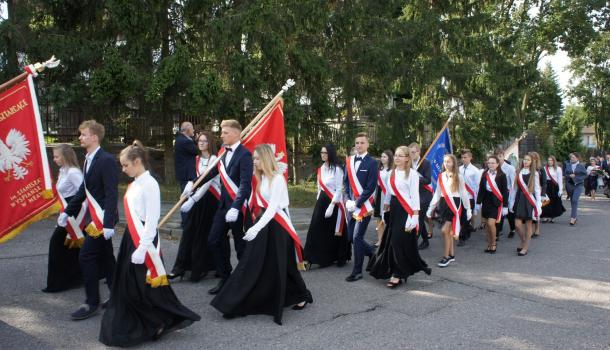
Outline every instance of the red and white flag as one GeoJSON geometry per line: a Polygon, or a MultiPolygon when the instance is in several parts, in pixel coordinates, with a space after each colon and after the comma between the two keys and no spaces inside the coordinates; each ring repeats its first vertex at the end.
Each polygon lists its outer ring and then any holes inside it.
{"type": "Polygon", "coordinates": [[[20,233],[30,224],[58,212],[61,208],[61,204],[53,191],[50,171],[46,153],[41,121],[32,76],[32,69],[27,69],[28,74],[21,80],[0,93],[0,194],[0,239],[0,243],[6,242],[20,233]]]}

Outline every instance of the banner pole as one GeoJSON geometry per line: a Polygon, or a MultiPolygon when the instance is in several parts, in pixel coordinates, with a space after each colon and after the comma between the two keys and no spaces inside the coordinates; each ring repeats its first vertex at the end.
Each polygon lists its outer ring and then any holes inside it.
{"type": "MultiPolygon", "coordinates": [[[[272,107],[280,100],[282,96],[288,89],[294,85],[294,80],[289,79],[283,87],[281,91],[277,93],[275,97],[269,102],[241,132],[240,137],[242,139],[246,138],[251,131],[256,126],[269,110],[272,107]]],[[[180,207],[187,200],[188,196],[181,196],[180,200],[176,203],[157,225],[157,229],[161,228],[180,207]]],[[[226,154],[226,151],[212,163],[201,176],[200,175],[193,184],[193,189],[195,189],[201,184],[203,180],[226,154]]]]}
{"type": "MultiPolygon", "coordinates": [[[[433,145],[440,137],[444,129],[447,128],[452,118],[452,116],[450,116],[441,129],[438,133],[435,138],[431,143],[430,145],[433,145]]],[[[429,146],[427,150],[425,153],[421,158],[422,159],[426,159],[426,157],[430,151],[431,149],[429,146]]]]}
{"type": "Polygon", "coordinates": [[[23,80],[27,77],[29,73],[28,72],[24,72],[19,75],[6,82],[1,85],[0,86],[0,92],[2,92],[5,90],[6,90],[15,84],[18,83],[23,80]]]}

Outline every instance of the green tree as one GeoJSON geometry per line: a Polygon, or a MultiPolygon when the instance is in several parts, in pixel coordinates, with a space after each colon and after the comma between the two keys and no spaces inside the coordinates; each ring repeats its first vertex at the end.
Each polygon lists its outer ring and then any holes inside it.
{"type": "Polygon", "coordinates": [[[558,160],[563,161],[568,159],[569,153],[574,152],[580,152],[583,150],[582,141],[582,129],[585,123],[586,115],[582,107],[574,106],[568,106],[565,112],[561,118],[557,126],[554,130],[554,145],[553,150],[558,160]]]}

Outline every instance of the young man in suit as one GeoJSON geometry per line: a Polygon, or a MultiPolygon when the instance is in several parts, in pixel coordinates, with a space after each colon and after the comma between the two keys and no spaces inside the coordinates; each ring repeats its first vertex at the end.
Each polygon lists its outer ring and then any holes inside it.
{"type": "MultiPolygon", "coordinates": [[[[433,190],[431,186],[431,166],[429,161],[425,159],[421,159],[421,146],[417,143],[412,143],[409,145],[410,155],[412,162],[412,168],[417,171],[419,178],[420,212],[426,213],[433,196],[433,190]]],[[[419,247],[420,251],[429,247],[429,241],[428,232],[426,226],[426,215],[419,215],[419,234],[423,240],[419,247]]],[[[434,224],[430,220],[430,225],[434,224]]]]}
{"type": "Polygon", "coordinates": [[[346,279],[349,283],[362,279],[362,269],[364,260],[364,256],[371,256],[374,252],[373,246],[366,242],[364,238],[373,210],[373,199],[377,184],[377,163],[368,153],[369,142],[368,137],[365,133],[360,133],[356,135],[355,144],[355,148],[356,154],[347,158],[346,163],[346,169],[344,179],[344,186],[347,197],[346,208],[349,213],[348,232],[349,238],[354,247],[354,266],[352,272],[346,279]]]}
{"type": "Polygon", "coordinates": [[[213,254],[215,265],[221,278],[217,286],[209,290],[208,294],[218,294],[231,272],[230,256],[227,256],[226,243],[228,230],[231,230],[238,259],[242,256],[244,245],[244,214],[245,202],[250,196],[252,189],[253,162],[251,153],[241,143],[240,136],[242,128],[239,122],[235,120],[223,120],[221,124],[221,137],[224,148],[223,158],[217,167],[212,169],[203,181],[204,183],[219,175],[221,180],[221,196],[218,209],[214,217],[208,239],[208,245],[213,254]]]}
{"type": "Polygon", "coordinates": [[[84,181],[76,194],[71,200],[64,212],[58,217],[58,225],[66,227],[68,216],[76,216],[80,210],[82,203],[87,200],[87,220],[91,221],[85,229],[86,233],[84,243],[80,251],[79,258],[85,284],[86,300],[71,316],[73,320],[80,320],[88,318],[96,314],[100,306],[99,277],[104,275],[110,290],[113,279],[115,260],[111,238],[114,233],[114,228],[118,220],[117,202],[118,198],[118,176],[119,172],[116,159],[113,155],[101,149],[100,145],[105,133],[104,126],[93,120],[84,121],[79,127],[81,147],[85,148],[87,152],[84,167],[84,181]]]}
{"type": "MultiPolygon", "coordinates": [[[[191,122],[181,122],[180,129],[176,136],[174,148],[174,160],[176,180],[179,182],[180,190],[184,194],[188,193],[190,189],[185,190],[187,183],[196,179],[196,157],[199,153],[197,146],[193,138],[194,134],[194,128],[191,122]]],[[[183,227],[186,219],[186,213],[181,212],[182,223],[183,227]]]]}

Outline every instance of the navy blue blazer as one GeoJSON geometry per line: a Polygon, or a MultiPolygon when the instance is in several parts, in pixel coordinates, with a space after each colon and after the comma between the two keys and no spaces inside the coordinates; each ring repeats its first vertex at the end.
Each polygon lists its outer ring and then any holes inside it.
{"type": "Polygon", "coordinates": [[[418,166],[417,170],[420,175],[419,180],[419,189],[420,201],[421,203],[428,202],[432,201],[433,194],[423,186],[431,184],[431,167],[430,162],[426,159],[420,159],[420,163],[418,166]]]}
{"type": "Polygon", "coordinates": [[[190,138],[181,133],[178,133],[175,140],[174,156],[176,180],[181,181],[193,181],[196,177],[196,157],[199,153],[199,152],[194,141],[190,138]]]}
{"type": "MultiPolygon", "coordinates": [[[[356,175],[363,188],[361,195],[356,202],[356,207],[360,208],[366,199],[372,196],[375,191],[377,186],[378,168],[377,162],[367,153],[361,162],[356,175]]],[[[344,188],[349,199],[354,200],[353,192],[350,186],[347,169],[346,167],[344,178],[344,188]]]]}
{"type": "Polygon", "coordinates": [[[118,221],[118,211],[117,207],[118,195],[118,181],[119,171],[116,159],[113,155],[100,148],[95,155],[89,167],[89,171],[83,170],[85,172],[84,181],[77,192],[70,201],[65,211],[69,216],[76,216],[80,210],[82,203],[86,200],[85,186],[104,211],[104,217],[103,228],[114,228],[118,221]]]}
{"type": "Polygon", "coordinates": [[[566,184],[570,184],[579,185],[583,184],[587,176],[586,168],[579,162],[576,167],[574,173],[572,170],[572,166],[569,161],[564,164],[564,176],[566,180],[566,184]],[[571,174],[575,174],[574,180],[570,176],[571,174]]]}
{"type": "MultiPolygon", "coordinates": [[[[234,208],[240,210],[244,202],[250,197],[252,189],[253,163],[251,152],[241,144],[236,149],[226,170],[229,176],[238,187],[238,191],[235,200],[231,199],[230,195],[221,180],[221,196],[219,206],[220,209],[234,208]]],[[[214,177],[219,174],[218,168],[214,167],[208,174],[201,183],[204,183],[210,180],[214,177]]],[[[224,156],[221,162],[225,162],[224,156]]]]}

